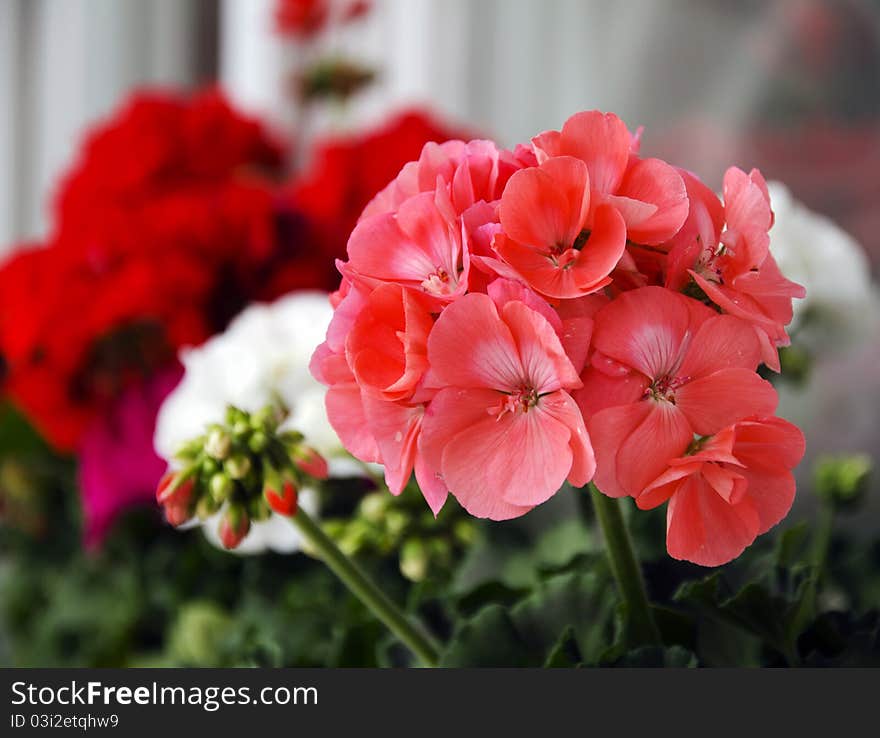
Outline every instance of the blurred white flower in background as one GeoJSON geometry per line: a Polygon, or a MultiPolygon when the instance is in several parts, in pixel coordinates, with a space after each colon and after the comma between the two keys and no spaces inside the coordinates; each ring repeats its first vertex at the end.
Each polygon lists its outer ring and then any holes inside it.
{"type": "MultiPolygon", "coordinates": [[[[202,434],[208,424],[223,421],[228,404],[254,413],[278,396],[292,411],[281,429],[301,431],[308,443],[327,459],[331,476],[356,476],[363,472],[345,451],[327,419],[324,407],[325,388],[312,377],[308,367],[313,351],[324,339],[333,311],[326,294],[319,292],[297,292],[269,304],[255,304],[243,311],[226,330],[197,348],[183,350],[180,357],[185,369],[184,378],[162,405],[157,421],[154,443],[157,454],[170,461],[181,444],[202,434]]],[[[285,553],[300,549],[300,535],[288,521],[274,513],[267,521],[253,523],[249,532],[235,550],[240,553],[254,553],[269,549],[285,553]]],[[[221,548],[218,532],[220,518],[218,514],[207,519],[202,526],[207,538],[221,548]]],[[[318,501],[314,490],[300,490],[299,503],[310,515],[317,512],[318,501]]]]}
{"type": "MultiPolygon", "coordinates": [[[[795,333],[801,328],[814,332],[807,324],[816,320],[826,330],[819,329],[823,338],[852,338],[861,333],[871,316],[876,299],[875,289],[871,280],[869,260],[863,248],[849,235],[828,218],[812,211],[796,200],[786,186],[778,182],[768,182],[775,222],[770,232],[770,249],[784,276],[806,287],[806,298],[793,301],[794,317],[790,332],[795,333]],[[829,327],[842,330],[831,333],[829,327]]],[[[808,341],[817,336],[807,336],[808,341]]]]}

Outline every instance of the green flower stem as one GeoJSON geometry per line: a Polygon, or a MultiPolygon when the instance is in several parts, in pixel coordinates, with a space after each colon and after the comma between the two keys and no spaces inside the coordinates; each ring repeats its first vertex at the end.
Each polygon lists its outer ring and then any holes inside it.
{"type": "Polygon", "coordinates": [[[804,598],[810,617],[815,618],[818,613],[818,590],[825,572],[825,565],[831,543],[834,524],[835,510],[833,503],[823,500],[820,509],[816,529],[810,554],[810,562],[813,567],[813,575],[808,584],[808,588],[804,598]]]}
{"type": "Polygon", "coordinates": [[[653,617],[639,563],[635,555],[630,535],[623,517],[618,501],[602,494],[594,484],[590,483],[589,488],[595,510],[603,535],[607,553],[617,585],[626,607],[630,635],[637,645],[662,645],[662,639],[653,617]]]}
{"type": "Polygon", "coordinates": [[[421,661],[427,667],[436,667],[439,659],[439,649],[435,642],[422,629],[411,622],[407,617],[324,532],[316,522],[300,508],[295,515],[289,518],[311,545],[314,550],[327,566],[336,574],[355,596],[409,648],[421,661]]]}

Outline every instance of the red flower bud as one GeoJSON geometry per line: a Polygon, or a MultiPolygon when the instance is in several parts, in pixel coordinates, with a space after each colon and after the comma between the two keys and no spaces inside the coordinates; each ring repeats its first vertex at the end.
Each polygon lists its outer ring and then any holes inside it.
{"type": "Polygon", "coordinates": [[[166,519],[170,525],[176,527],[183,524],[192,517],[191,512],[188,505],[166,505],[164,509],[166,519]]]}
{"type": "Polygon", "coordinates": [[[250,520],[246,514],[242,510],[230,507],[225,514],[220,524],[219,535],[222,545],[229,550],[236,548],[248,533],[250,529],[250,520]]]}
{"type": "Polygon", "coordinates": [[[174,472],[168,472],[163,476],[158,485],[156,494],[157,502],[163,507],[166,519],[171,525],[176,526],[180,525],[191,517],[190,509],[193,495],[194,485],[193,478],[187,478],[177,484],[178,474],[174,472]]]}
{"type": "Polygon", "coordinates": [[[298,491],[295,485],[289,481],[284,481],[281,487],[280,493],[275,489],[267,485],[264,490],[264,496],[270,508],[276,513],[285,516],[292,516],[296,514],[298,502],[298,491]]]}
{"type": "Polygon", "coordinates": [[[167,472],[160,480],[157,489],[156,495],[157,501],[160,505],[164,505],[188,502],[191,497],[194,485],[192,477],[183,480],[179,483],[175,483],[179,475],[175,472],[167,472]]]}
{"type": "Polygon", "coordinates": [[[156,492],[156,500],[160,505],[164,503],[168,488],[169,488],[175,477],[174,473],[168,470],[161,478],[158,484],[156,492]]]}
{"type": "Polygon", "coordinates": [[[306,474],[314,478],[322,480],[327,479],[328,475],[328,466],[326,460],[315,450],[306,446],[297,449],[294,455],[294,460],[297,467],[306,474]]]}

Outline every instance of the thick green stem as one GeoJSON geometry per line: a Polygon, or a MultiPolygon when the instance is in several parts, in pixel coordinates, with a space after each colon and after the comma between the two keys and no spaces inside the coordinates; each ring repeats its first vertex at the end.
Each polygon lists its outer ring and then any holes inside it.
{"type": "Polygon", "coordinates": [[[419,627],[411,622],[403,612],[377,587],[355,563],[339,549],[314,520],[300,508],[296,514],[289,519],[309,542],[312,548],[329,568],[336,574],[355,596],[407,646],[421,661],[427,667],[437,666],[439,649],[433,640],[419,627]]]}
{"type": "Polygon", "coordinates": [[[589,487],[597,518],[601,527],[609,560],[622,598],[626,606],[630,637],[639,645],[661,645],[662,641],[651,611],[640,566],[635,554],[630,536],[620,508],[619,502],[602,494],[594,484],[590,483],[589,487]]]}

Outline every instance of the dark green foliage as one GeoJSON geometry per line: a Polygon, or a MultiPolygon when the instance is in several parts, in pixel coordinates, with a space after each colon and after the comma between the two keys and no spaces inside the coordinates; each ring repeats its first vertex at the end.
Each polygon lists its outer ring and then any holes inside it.
{"type": "MultiPolygon", "coordinates": [[[[608,568],[586,495],[569,487],[521,520],[490,524],[464,517],[454,505],[435,521],[412,489],[392,505],[384,505],[363,481],[337,481],[324,494],[324,511],[343,533],[364,529],[370,534],[354,549],[360,563],[390,596],[420,618],[445,646],[441,662],[449,666],[612,667],[771,666],[880,666],[880,543],[843,534],[832,516],[849,514],[858,504],[862,472],[844,459],[821,465],[817,480],[824,501],[817,518],[770,532],[732,563],[712,571],[670,559],[664,549],[664,511],[625,511],[642,561],[663,645],[634,647],[624,639],[624,611],[608,568]],[[450,542],[450,556],[430,555],[420,582],[402,575],[403,548],[412,540],[450,542]],[[383,514],[389,510],[402,517],[390,528],[383,514]]],[[[19,418],[7,412],[0,422],[0,490],[4,504],[0,533],[0,660],[5,664],[51,666],[407,666],[413,658],[344,588],[322,564],[302,554],[243,557],[213,549],[199,531],[174,531],[162,522],[158,511],[149,508],[130,515],[116,527],[102,551],[83,553],[71,462],[54,457],[19,418]]]]}

